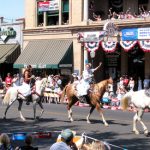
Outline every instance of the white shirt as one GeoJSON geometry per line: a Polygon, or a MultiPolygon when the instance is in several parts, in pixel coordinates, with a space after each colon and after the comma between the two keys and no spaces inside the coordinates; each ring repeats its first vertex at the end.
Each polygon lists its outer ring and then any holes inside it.
{"type": "Polygon", "coordinates": [[[83,73],[83,77],[84,81],[89,82],[91,82],[94,70],[95,69],[90,69],[88,70],[84,70],[83,73]]]}

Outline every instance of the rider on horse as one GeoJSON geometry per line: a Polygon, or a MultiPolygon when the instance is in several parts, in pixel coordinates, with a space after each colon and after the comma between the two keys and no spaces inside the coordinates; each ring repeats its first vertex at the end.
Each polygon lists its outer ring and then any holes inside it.
{"type": "Polygon", "coordinates": [[[86,64],[85,69],[83,72],[82,76],[82,80],[81,80],[80,84],[77,85],[77,91],[78,95],[77,93],[78,97],[80,97],[84,102],[86,99],[86,97],[88,93],[91,86],[90,85],[92,82],[93,77],[94,77],[93,73],[99,69],[101,67],[102,63],[100,62],[98,66],[96,68],[92,69],[91,68],[91,64],[87,63],[89,64],[86,64]]]}
{"type": "MultiPolygon", "coordinates": [[[[31,65],[28,65],[24,72],[23,76],[24,80],[22,86],[21,85],[18,89],[18,94],[19,94],[24,97],[30,96],[31,94],[31,85],[30,84],[33,77],[32,73],[32,69],[31,65]]],[[[27,98],[27,103],[25,104],[29,105],[30,104],[29,101],[31,100],[31,96],[30,98],[27,98]]]]}

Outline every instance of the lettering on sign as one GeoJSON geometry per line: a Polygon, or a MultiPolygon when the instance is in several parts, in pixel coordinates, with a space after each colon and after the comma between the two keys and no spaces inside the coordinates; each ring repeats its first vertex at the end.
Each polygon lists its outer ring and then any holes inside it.
{"type": "Polygon", "coordinates": [[[5,42],[7,38],[15,37],[16,35],[16,31],[11,27],[6,28],[8,29],[1,29],[0,27],[0,35],[1,39],[5,42]]]}

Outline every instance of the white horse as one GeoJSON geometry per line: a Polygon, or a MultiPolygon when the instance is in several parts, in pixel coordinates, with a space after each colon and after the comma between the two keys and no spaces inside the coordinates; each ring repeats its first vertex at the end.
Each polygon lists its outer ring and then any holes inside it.
{"type": "Polygon", "coordinates": [[[122,102],[122,106],[123,110],[126,110],[128,106],[130,106],[131,103],[137,110],[135,116],[133,118],[133,131],[135,134],[139,134],[139,130],[138,132],[137,128],[136,124],[138,120],[141,124],[144,130],[144,133],[147,137],[149,133],[149,132],[146,126],[142,120],[142,117],[144,113],[144,111],[146,108],[150,109],[150,97],[145,94],[145,90],[141,90],[139,91],[133,92],[129,92],[125,94],[121,102],[122,102]]]}
{"type": "MultiPolygon", "coordinates": [[[[42,115],[44,111],[43,105],[42,103],[42,99],[43,93],[45,89],[47,82],[47,78],[44,78],[40,80],[36,80],[35,85],[35,91],[32,95],[33,108],[34,112],[34,119],[40,118],[42,115]],[[40,116],[37,117],[36,114],[36,105],[38,104],[42,110],[41,111],[40,116]]],[[[24,100],[25,102],[29,96],[27,97],[23,97],[22,95],[18,94],[18,88],[16,87],[10,87],[7,91],[5,95],[2,103],[8,106],[6,108],[5,110],[4,117],[2,118],[6,119],[6,115],[8,110],[17,99],[19,102],[18,110],[20,115],[20,118],[24,121],[26,120],[21,111],[22,105],[24,100]]]]}

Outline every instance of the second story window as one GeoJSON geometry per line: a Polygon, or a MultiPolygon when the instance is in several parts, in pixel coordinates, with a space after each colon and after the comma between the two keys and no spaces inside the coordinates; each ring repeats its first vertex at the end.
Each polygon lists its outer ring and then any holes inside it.
{"type": "Polygon", "coordinates": [[[64,25],[69,24],[69,0],[60,0],[62,1],[56,0],[39,0],[37,3],[37,26],[47,26],[60,25],[64,25]]]}
{"type": "Polygon", "coordinates": [[[49,0],[45,1],[38,1],[37,6],[37,25],[39,26],[43,25],[43,24],[47,26],[54,25],[58,25],[59,17],[59,0],[49,0]]]}
{"type": "Polygon", "coordinates": [[[69,0],[62,0],[62,24],[69,24],[69,0]]]}

